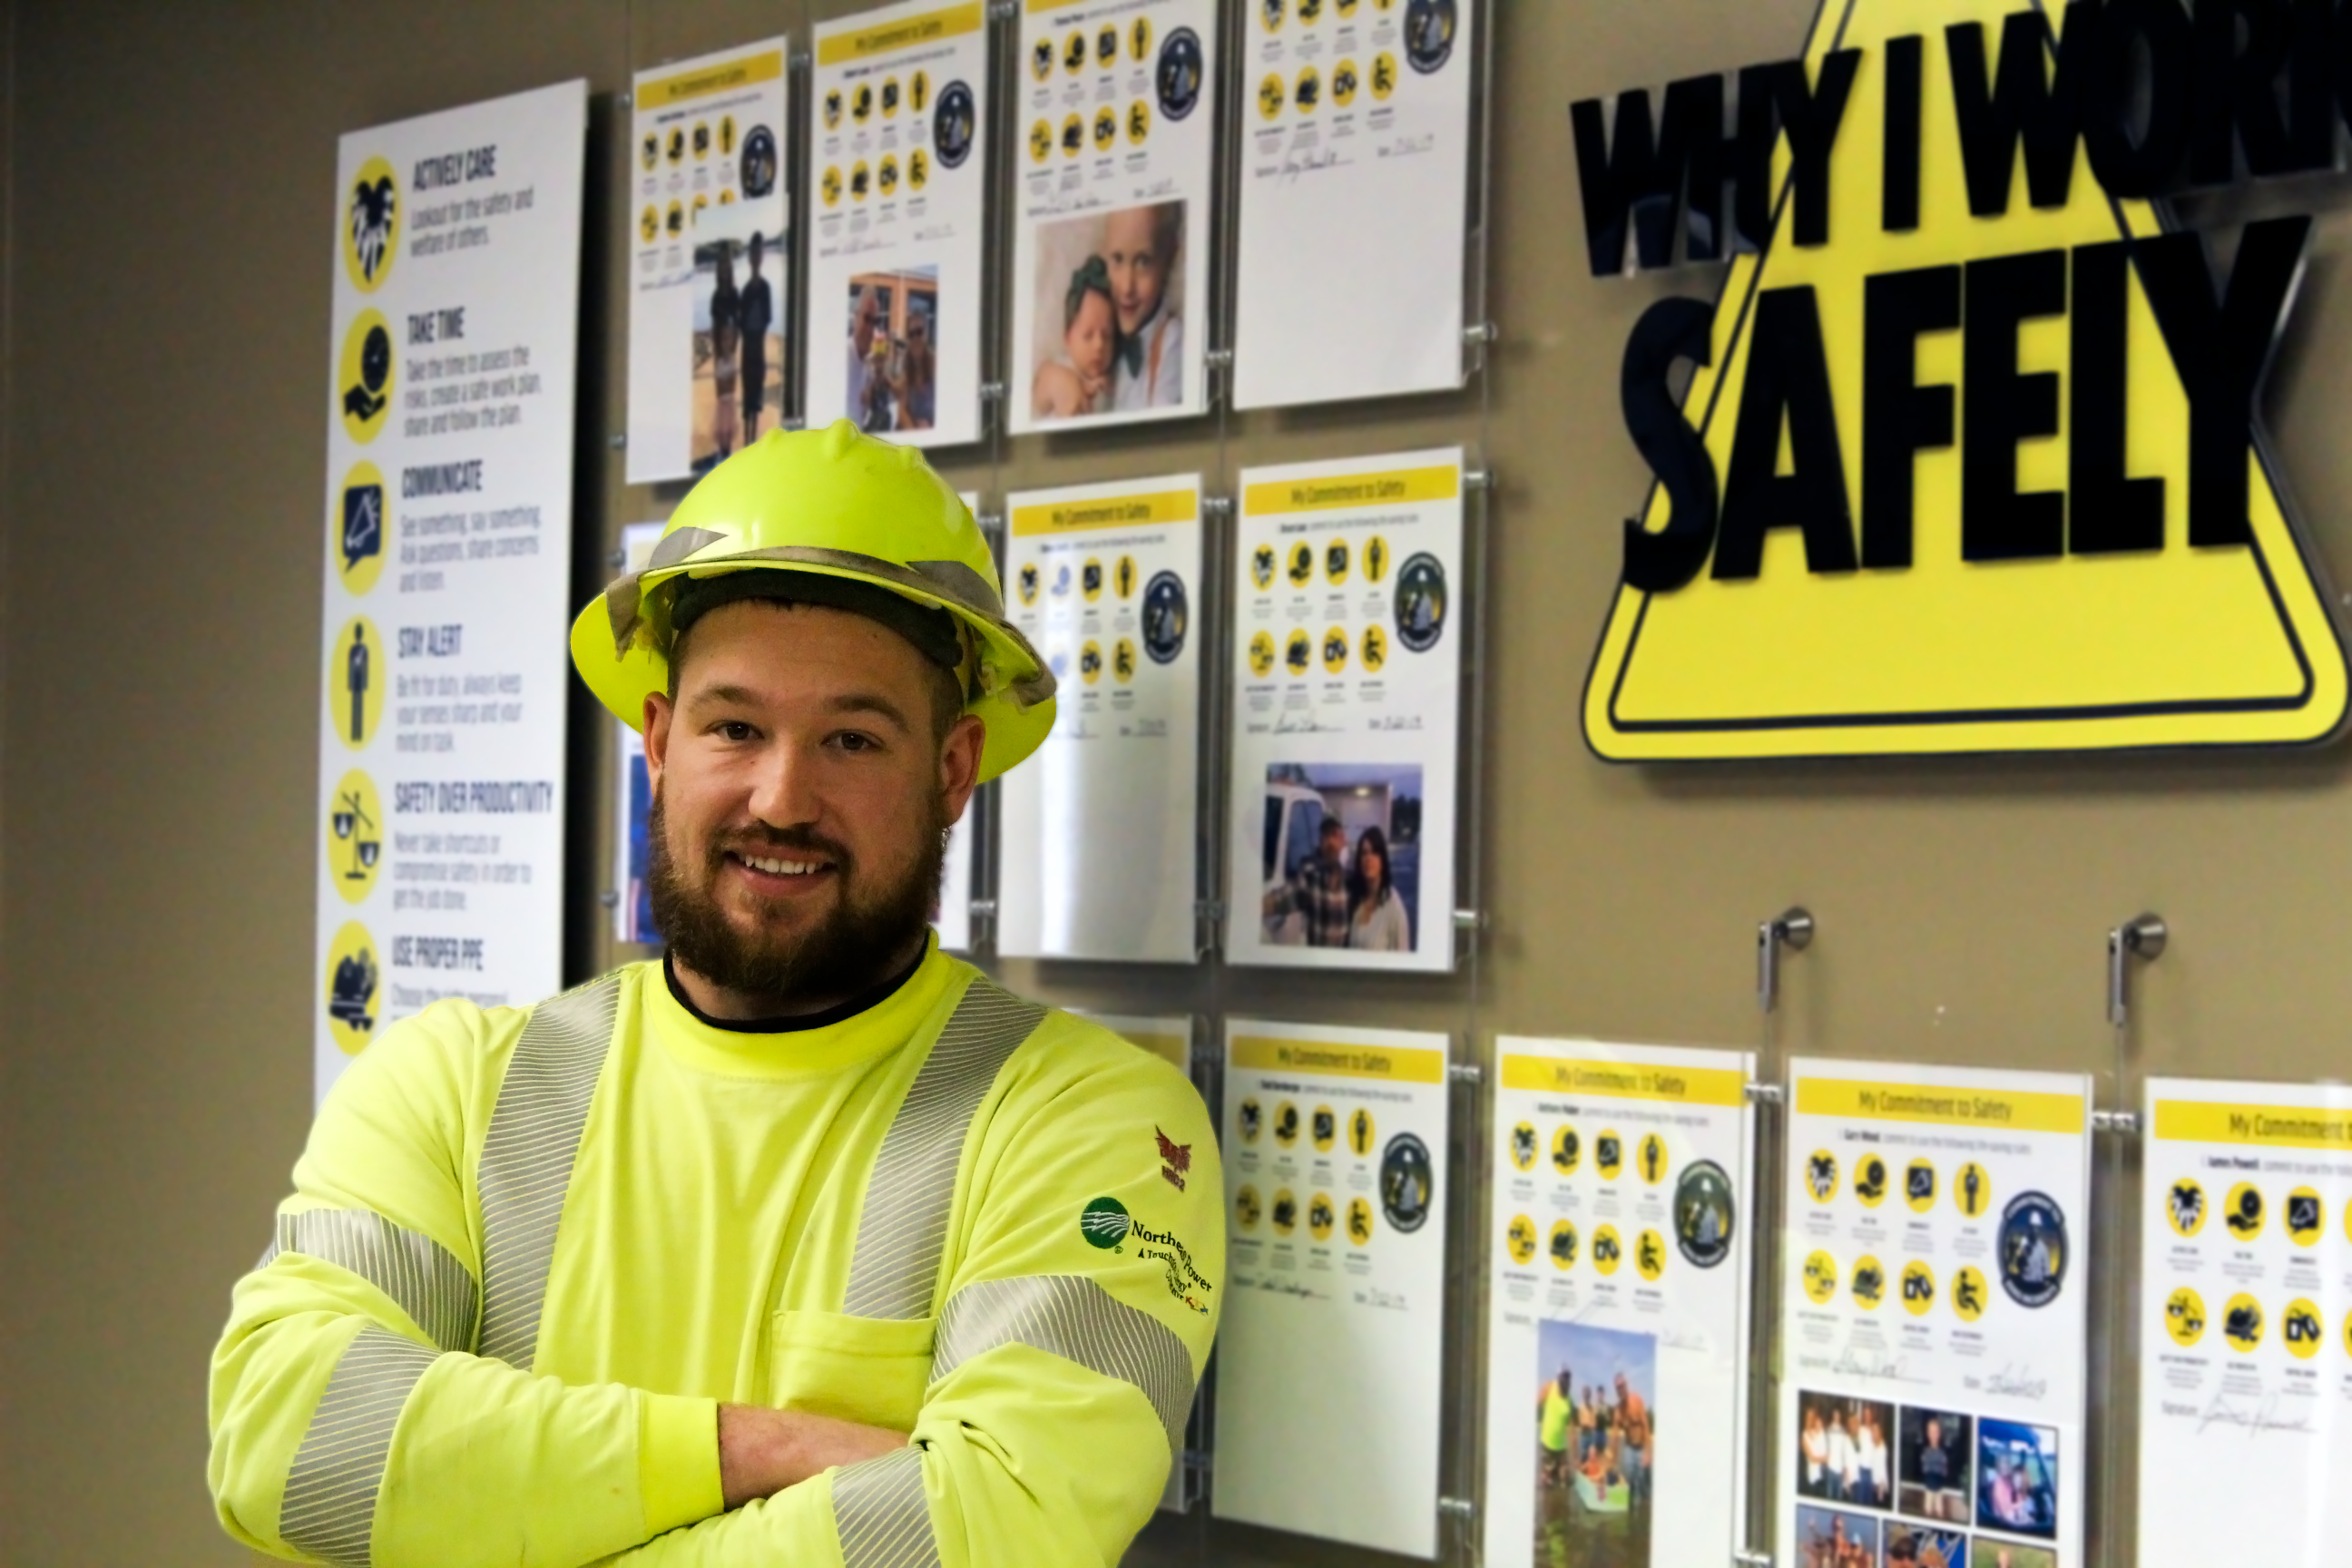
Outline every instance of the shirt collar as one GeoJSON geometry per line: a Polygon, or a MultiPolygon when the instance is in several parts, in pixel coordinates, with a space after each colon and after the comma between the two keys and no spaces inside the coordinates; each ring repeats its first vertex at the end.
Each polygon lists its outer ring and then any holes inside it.
{"type": "Polygon", "coordinates": [[[677,985],[667,956],[660,962],[661,984],[644,986],[646,1006],[661,1044],[686,1066],[731,1076],[784,1078],[826,1072],[888,1053],[909,1041],[930,1016],[958,965],[940,951],[933,932],[915,964],[868,992],[822,1013],[781,1018],[737,1021],[715,1019],[693,1005],[677,985]]]}

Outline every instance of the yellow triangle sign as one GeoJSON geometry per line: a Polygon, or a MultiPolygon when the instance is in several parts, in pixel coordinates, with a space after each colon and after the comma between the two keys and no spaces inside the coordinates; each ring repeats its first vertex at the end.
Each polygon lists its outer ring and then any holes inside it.
{"type": "MultiPolygon", "coordinates": [[[[1733,260],[1681,413],[1711,458],[1725,511],[1711,565],[1655,592],[1621,583],[1586,686],[1585,734],[1598,755],[1622,762],[2314,743],[2335,736],[2347,716],[2346,649],[2315,557],[2293,524],[2262,441],[2249,443],[2246,513],[2233,542],[2192,540],[2190,403],[2140,265],[2122,274],[2120,411],[2077,408],[2068,303],[2087,298],[2081,253],[2166,232],[2156,208],[2103,190],[2081,142],[2063,205],[2032,205],[2021,146],[2005,214],[1973,214],[1946,26],[1981,22],[1988,75],[1996,64],[2010,5],[1964,0],[1824,0],[1805,48],[1806,68],[1817,82],[1832,50],[1861,51],[1828,165],[1828,244],[1795,243],[1796,202],[1778,202],[1769,245],[1733,260]],[[2007,318],[2009,347],[1978,356],[1959,321],[1937,317],[1911,338],[1911,384],[1951,388],[1947,439],[1920,441],[1902,458],[1911,476],[1907,564],[1867,558],[1823,563],[1811,531],[1749,508],[1746,567],[1724,560],[1738,484],[1734,457],[1762,303],[1773,291],[1809,289],[1834,419],[1850,537],[1866,546],[1864,432],[1902,400],[1865,397],[1865,302],[1874,276],[1957,268],[1970,322],[2007,318]],[[1891,40],[1920,37],[1916,226],[1891,233],[1883,221],[1891,40]],[[2106,545],[1990,552],[1964,525],[1964,475],[1986,495],[2012,480],[2015,496],[2046,498],[2037,517],[2079,542],[2110,531],[2106,545]],[[2162,483],[2160,548],[2152,486],[2140,484],[2137,545],[2116,545],[2115,490],[2070,473],[2070,426],[2119,422],[2123,478],[2162,483]],[[1992,465],[1965,456],[1969,415],[1987,431],[2006,420],[2017,432],[1992,465]],[[2049,271],[1971,266],[2040,252],[2061,252],[2060,295],[2051,310],[2049,271]],[[1964,381],[1989,363],[2005,390],[1971,403],[1964,381]]],[[[1790,415],[1766,477],[1793,475],[1809,456],[1790,415]]],[[[1675,509],[1654,486],[1640,527],[1664,534],[1675,509]]],[[[1786,192],[1787,139],[1777,152],[1772,189],[1786,192]]],[[[2231,264],[2213,261],[2210,288],[2223,299],[2231,264]]]]}

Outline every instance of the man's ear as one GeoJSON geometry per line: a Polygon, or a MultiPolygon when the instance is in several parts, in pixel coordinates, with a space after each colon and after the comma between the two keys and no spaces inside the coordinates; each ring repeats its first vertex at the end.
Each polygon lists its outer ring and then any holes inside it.
{"type": "Polygon", "coordinates": [[[646,697],[642,727],[650,793],[658,795],[674,708],[666,692],[655,691],[646,697]]]}
{"type": "Polygon", "coordinates": [[[978,772],[985,742],[985,721],[969,712],[958,718],[950,727],[940,747],[940,786],[950,822],[960,821],[978,784],[978,772]]]}

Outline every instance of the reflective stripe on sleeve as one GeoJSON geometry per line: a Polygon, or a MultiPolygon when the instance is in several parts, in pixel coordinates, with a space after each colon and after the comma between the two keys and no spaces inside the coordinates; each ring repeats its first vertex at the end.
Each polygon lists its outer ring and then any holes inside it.
{"type": "Polygon", "coordinates": [[[890,1124],[877,1156],[857,1227],[843,1310],[851,1315],[895,1321],[929,1316],[952,1204],[957,1168],[970,1122],[1006,1060],[1044,1019],[1046,1009],[1013,996],[984,979],[975,978],[950,1017],[890,1124]]]}
{"type": "Polygon", "coordinates": [[[471,1350],[478,1295],[474,1277],[457,1258],[427,1236],[404,1229],[373,1211],[319,1209],[278,1215],[276,1242],[263,1258],[263,1268],[281,1253],[297,1253],[336,1266],[358,1276],[394,1301],[442,1352],[471,1350]]]}
{"type": "Polygon", "coordinates": [[[1113,1297],[1094,1279],[1084,1275],[1042,1275],[974,1282],[955,1292],[940,1314],[930,1375],[934,1384],[966,1362],[1002,1346],[1019,1342],[1137,1387],[1151,1404],[1168,1436],[1172,1453],[1180,1450],[1195,1384],[1191,1354],[1181,1339],[1156,1318],[1113,1297]]]}
{"type": "Polygon", "coordinates": [[[396,1421],[412,1389],[437,1358],[436,1352],[384,1329],[370,1326],[360,1332],[339,1359],[293,1460],[280,1511],[279,1534],[285,1543],[310,1557],[341,1568],[368,1568],[375,1509],[396,1421]]]}
{"type": "Polygon", "coordinates": [[[480,1354],[531,1370],[562,1207],[596,1085],[614,1035],[620,981],[609,976],[539,1005],[522,1030],[500,1088],[485,1138],[479,1173],[484,1241],[480,1354]]]}
{"type": "Polygon", "coordinates": [[[940,1562],[923,1483],[921,1448],[910,1447],[834,1472],[832,1492],[835,1522],[845,1568],[940,1568],[940,1562]]]}

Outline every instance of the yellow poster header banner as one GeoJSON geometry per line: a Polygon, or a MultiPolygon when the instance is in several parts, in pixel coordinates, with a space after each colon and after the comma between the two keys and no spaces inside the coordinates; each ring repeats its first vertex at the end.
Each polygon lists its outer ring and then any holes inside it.
{"type": "Polygon", "coordinates": [[[1235,1067],[1268,1071],[1282,1071],[1433,1084],[1444,1080],[1445,1058],[1442,1050],[1239,1036],[1232,1042],[1231,1059],[1235,1067]]]}
{"type": "Polygon", "coordinates": [[[1181,490],[1033,504],[1013,509],[1013,531],[1017,538],[1104,529],[1192,522],[1199,513],[1197,490],[1181,490]]]}
{"type": "Polygon", "coordinates": [[[1796,1097],[1797,1112],[1849,1119],[1937,1123],[1984,1130],[2083,1134],[2085,1130],[2084,1105],[2081,1095],[2028,1091],[1968,1089],[1818,1078],[1800,1079],[1796,1097]]]}
{"type": "Polygon", "coordinates": [[[819,66],[832,67],[979,31],[983,24],[983,5],[977,0],[951,5],[938,10],[863,28],[848,30],[824,38],[818,45],[817,57],[819,66]]]}
{"type": "Polygon", "coordinates": [[[1656,1066],[1591,1059],[1507,1054],[1502,1058],[1502,1082],[1505,1089],[1699,1105],[1737,1106],[1745,1102],[1745,1075],[1730,1069],[1656,1066]]]}
{"type": "Polygon", "coordinates": [[[2160,1140],[2331,1151],[2352,1152],[2352,1109],[2308,1108],[2159,1100],[2155,1106],[2154,1136],[2160,1140]]]}
{"type": "Polygon", "coordinates": [[[696,99],[777,79],[784,73],[782,51],[769,50],[699,68],[681,74],[649,81],[636,90],[635,107],[639,110],[656,110],[696,99]]]}
{"type": "Polygon", "coordinates": [[[1248,485],[1244,493],[1244,513],[1250,517],[1454,500],[1460,491],[1460,467],[1449,464],[1436,467],[1266,481],[1248,485]]]}

